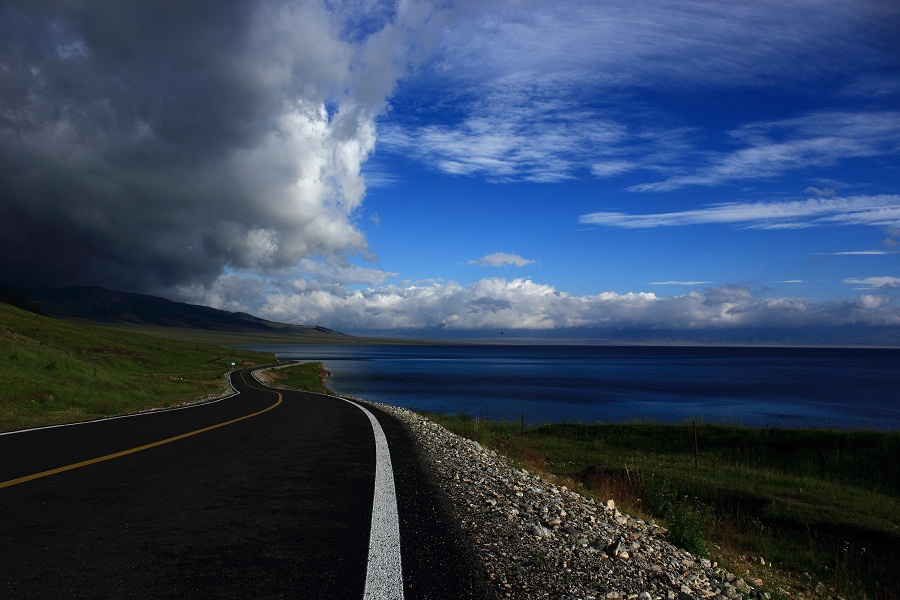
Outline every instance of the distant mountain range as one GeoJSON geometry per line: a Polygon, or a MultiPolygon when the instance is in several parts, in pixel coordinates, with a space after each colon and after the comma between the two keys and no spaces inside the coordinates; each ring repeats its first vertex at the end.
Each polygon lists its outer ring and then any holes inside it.
{"type": "MultiPolygon", "coordinates": [[[[279,343],[329,342],[352,343],[362,340],[391,338],[395,343],[404,338],[395,331],[364,331],[362,339],[319,326],[286,324],[265,320],[243,312],[232,312],[174,301],[150,295],[114,291],[100,287],[20,288],[0,283],[0,302],[43,315],[104,325],[135,327],[162,327],[195,331],[237,334],[240,338],[256,335],[259,339],[279,343]]],[[[406,342],[424,340],[466,341],[477,343],[562,343],[668,345],[677,344],[708,345],[732,345],[865,346],[900,347],[900,327],[841,326],[790,329],[746,328],[696,331],[607,329],[564,329],[543,331],[525,330],[451,332],[443,330],[422,330],[406,342]]]]}
{"type": "Polygon", "coordinates": [[[345,334],[319,326],[285,324],[266,320],[241,312],[231,312],[213,308],[173,301],[150,295],[114,291],[99,287],[87,286],[56,288],[22,288],[0,285],[0,302],[5,303],[46,316],[115,325],[156,326],[222,332],[235,333],[322,335],[340,337],[350,337],[345,334]]]}

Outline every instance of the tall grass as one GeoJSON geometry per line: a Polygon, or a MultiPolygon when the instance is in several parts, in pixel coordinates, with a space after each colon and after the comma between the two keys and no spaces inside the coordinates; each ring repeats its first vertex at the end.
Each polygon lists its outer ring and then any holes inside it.
{"type": "Polygon", "coordinates": [[[209,395],[220,393],[228,387],[223,377],[235,362],[240,366],[252,366],[275,362],[274,356],[219,347],[209,344],[182,342],[43,317],[0,303],[0,431],[57,423],[70,422],[195,401],[209,395]]]}
{"type": "Polygon", "coordinates": [[[496,448],[524,466],[573,483],[602,500],[611,498],[631,512],[666,523],[672,541],[698,554],[707,554],[726,562],[776,593],[778,589],[813,590],[819,581],[842,598],[900,599],[900,527],[900,433],[752,428],[704,424],[698,426],[699,465],[695,466],[693,427],[643,423],[623,424],[548,424],[522,429],[519,423],[477,421],[464,415],[429,417],[459,434],[496,448]]]}

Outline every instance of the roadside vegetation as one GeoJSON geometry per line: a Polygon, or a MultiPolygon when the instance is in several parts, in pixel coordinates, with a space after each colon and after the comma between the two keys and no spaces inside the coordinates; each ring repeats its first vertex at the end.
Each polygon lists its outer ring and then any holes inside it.
{"type": "Polygon", "coordinates": [[[184,342],[44,317],[0,303],[0,432],[48,424],[72,422],[192,402],[230,390],[224,377],[234,361],[239,368],[275,363],[275,356],[220,347],[210,344],[184,342]]]}
{"type": "Polygon", "coordinates": [[[525,427],[518,423],[485,421],[464,415],[448,416],[428,414],[431,419],[458,434],[494,448],[528,470],[541,473],[601,501],[611,498],[626,512],[663,523],[671,541],[695,553],[713,558],[778,598],[799,595],[896,600],[900,592],[900,432],[848,432],[828,430],[761,429],[698,424],[695,444],[693,425],[619,424],[553,424],[525,427]]]}
{"type": "Polygon", "coordinates": [[[287,367],[281,367],[266,370],[263,376],[267,384],[276,387],[297,390],[328,394],[332,394],[325,383],[329,374],[321,362],[291,364],[287,367]]]}

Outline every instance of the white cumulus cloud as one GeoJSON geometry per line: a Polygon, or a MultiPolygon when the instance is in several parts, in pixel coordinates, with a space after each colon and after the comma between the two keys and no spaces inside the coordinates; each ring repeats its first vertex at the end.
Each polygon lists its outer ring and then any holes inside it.
{"type": "Polygon", "coordinates": [[[522,267],[533,264],[537,261],[525,258],[516,254],[501,252],[497,252],[485,256],[476,260],[470,260],[468,264],[490,267],[501,267],[505,266],[522,267]]]}
{"type": "MultiPolygon", "coordinates": [[[[589,295],[572,295],[528,279],[485,278],[468,285],[452,282],[435,282],[379,285],[360,289],[331,282],[310,282],[304,286],[225,276],[202,297],[191,298],[234,310],[245,310],[276,321],[318,324],[348,332],[381,330],[410,331],[439,329],[451,332],[490,330],[546,330],[576,328],[620,330],[724,330],[738,328],[794,328],[854,325],[873,326],[900,326],[900,308],[889,295],[865,294],[856,299],[837,301],[817,301],[788,298],[764,298],[745,286],[727,285],[666,297],[647,292],[616,293],[611,292],[589,295]]],[[[897,279],[869,282],[870,289],[877,287],[884,292],[900,283],[897,279]]]]}

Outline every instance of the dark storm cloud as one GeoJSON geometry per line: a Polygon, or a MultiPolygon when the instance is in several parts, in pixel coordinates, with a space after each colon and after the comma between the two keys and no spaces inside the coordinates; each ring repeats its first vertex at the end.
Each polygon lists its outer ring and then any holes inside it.
{"type": "MultiPolygon", "coordinates": [[[[394,65],[368,70],[370,82],[355,82],[353,66],[364,64],[368,55],[360,42],[346,42],[339,7],[303,3],[210,1],[148,2],[114,0],[106,2],[7,2],[0,4],[0,208],[0,279],[23,285],[93,283],[132,289],[161,289],[177,285],[208,284],[226,269],[262,269],[288,267],[304,257],[366,252],[365,240],[351,221],[366,189],[358,169],[374,145],[374,119],[395,80],[394,65]]],[[[383,55],[391,45],[381,43],[383,55]]]]}

